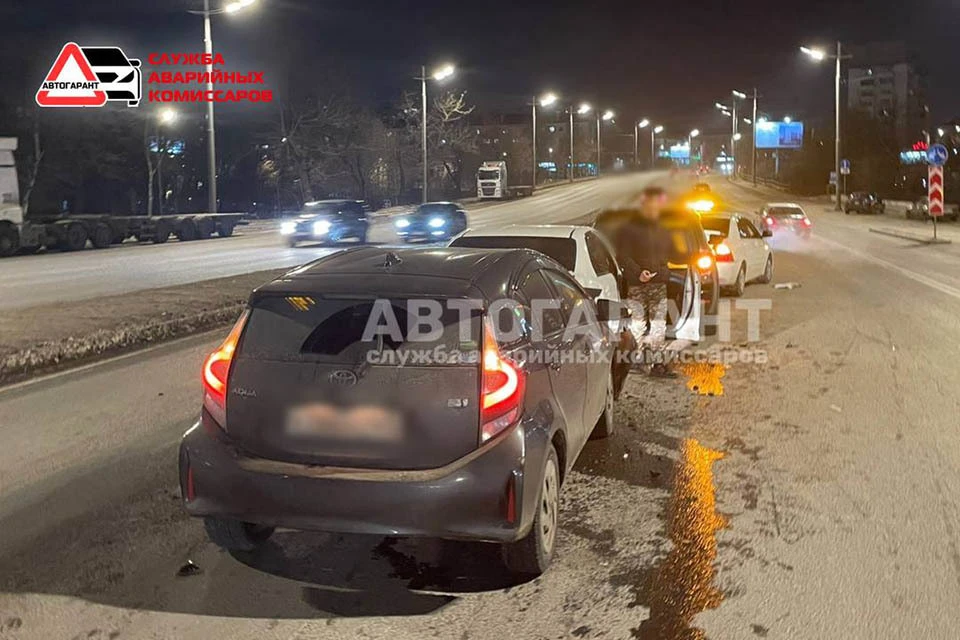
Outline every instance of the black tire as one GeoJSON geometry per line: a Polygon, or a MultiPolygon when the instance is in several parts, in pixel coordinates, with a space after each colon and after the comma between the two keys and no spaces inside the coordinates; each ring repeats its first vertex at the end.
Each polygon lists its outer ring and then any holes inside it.
{"type": "Polygon", "coordinates": [[[192,219],[186,219],[181,222],[176,230],[176,234],[179,240],[184,242],[196,240],[198,237],[198,232],[197,223],[192,219]]]}
{"type": "Polygon", "coordinates": [[[730,287],[729,290],[730,295],[734,297],[740,297],[744,294],[746,282],[746,266],[744,262],[741,266],[736,279],[735,284],[730,287]]]}
{"type": "Polygon", "coordinates": [[[216,229],[216,224],[213,219],[205,218],[201,218],[196,222],[197,228],[197,237],[202,240],[210,239],[216,229]]]}
{"type": "Polygon", "coordinates": [[[113,233],[109,225],[101,222],[95,226],[91,240],[93,247],[99,249],[108,248],[112,243],[113,237],[113,233]]]}
{"type": "Polygon", "coordinates": [[[608,373],[608,380],[604,408],[591,434],[592,438],[600,439],[609,437],[615,432],[615,399],[616,391],[614,383],[613,373],[612,368],[608,373]]]}
{"type": "Polygon", "coordinates": [[[234,222],[219,222],[217,229],[218,236],[224,238],[232,236],[234,229],[234,222]]]}
{"type": "Polygon", "coordinates": [[[86,246],[88,235],[84,226],[78,223],[73,223],[65,226],[62,230],[62,234],[58,243],[58,248],[63,251],[76,251],[83,250],[86,246]]]}
{"type": "Polygon", "coordinates": [[[843,210],[845,215],[849,215],[850,214],[850,210],[848,207],[844,207],[843,210]]]}
{"type": "Polygon", "coordinates": [[[556,451],[550,446],[539,489],[535,517],[530,532],[521,540],[503,545],[502,552],[504,563],[510,572],[523,577],[534,577],[542,574],[549,567],[556,545],[559,511],[560,470],[556,451]]]}
{"type": "Polygon", "coordinates": [[[17,228],[11,224],[0,224],[0,257],[8,257],[16,254],[20,247],[20,241],[19,232],[17,228]]]}
{"type": "Polygon", "coordinates": [[[154,244],[163,244],[168,241],[173,232],[173,228],[170,222],[165,220],[161,220],[156,223],[152,240],[154,244]]]}
{"type": "Polygon", "coordinates": [[[288,247],[292,248],[296,248],[297,246],[297,240],[291,237],[286,240],[286,243],[288,247]]]}
{"type": "Polygon", "coordinates": [[[251,523],[213,517],[204,517],[204,525],[209,539],[215,544],[225,550],[247,552],[255,550],[268,540],[274,531],[274,527],[270,527],[251,523]]]}
{"type": "Polygon", "coordinates": [[[773,260],[772,256],[768,256],[763,274],[758,281],[761,283],[767,284],[771,282],[773,277],[773,260]]]}

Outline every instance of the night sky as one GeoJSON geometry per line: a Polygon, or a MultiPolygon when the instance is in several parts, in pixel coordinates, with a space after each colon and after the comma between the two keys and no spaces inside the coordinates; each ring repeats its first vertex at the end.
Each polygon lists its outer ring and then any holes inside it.
{"type": "MultiPolygon", "coordinates": [[[[456,62],[460,71],[451,86],[466,90],[483,111],[524,109],[532,94],[551,89],[573,102],[584,100],[616,110],[622,121],[646,116],[674,131],[696,128],[721,131],[730,125],[712,106],[735,88],[748,92],[756,85],[764,97],[760,107],[774,118],[787,114],[812,121],[829,118],[832,107],[832,66],[810,62],[797,51],[800,43],[829,44],[838,38],[849,44],[888,40],[904,40],[929,74],[929,100],[935,122],[960,116],[960,0],[876,1],[857,3],[820,1],[771,3],[754,1],[590,3],[318,0],[260,0],[244,13],[214,18],[214,43],[232,69],[263,70],[281,100],[290,89],[305,89],[334,77],[358,97],[380,104],[417,85],[413,78],[422,63],[456,62]]],[[[64,2],[1,0],[0,13],[5,35],[0,51],[5,102],[32,95],[63,42],[73,40],[85,45],[117,43],[131,56],[145,58],[150,51],[202,52],[202,20],[185,12],[202,6],[201,0],[64,2]]],[[[227,108],[227,118],[268,118],[272,106],[227,108]]]]}

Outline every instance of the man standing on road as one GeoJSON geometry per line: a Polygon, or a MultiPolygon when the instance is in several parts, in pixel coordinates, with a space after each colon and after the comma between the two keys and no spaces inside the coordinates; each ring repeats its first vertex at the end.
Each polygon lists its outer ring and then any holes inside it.
{"type": "Polygon", "coordinates": [[[644,364],[651,364],[650,375],[660,377],[673,377],[664,360],[664,351],[666,344],[668,262],[670,237],[660,223],[660,214],[666,199],[663,189],[658,187],[647,187],[642,192],[638,208],[632,218],[617,230],[616,245],[619,263],[623,266],[627,295],[626,303],[632,312],[630,328],[642,350],[644,364]]]}

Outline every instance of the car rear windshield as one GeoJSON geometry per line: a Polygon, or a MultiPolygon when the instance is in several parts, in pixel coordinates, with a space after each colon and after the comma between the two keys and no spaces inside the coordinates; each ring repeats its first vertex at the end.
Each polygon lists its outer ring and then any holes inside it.
{"type": "Polygon", "coordinates": [[[767,210],[767,215],[776,218],[785,218],[804,215],[801,209],[794,207],[772,207],[767,210]]]}
{"type": "Polygon", "coordinates": [[[256,301],[251,310],[237,357],[264,360],[301,361],[353,364],[455,365],[476,362],[480,333],[480,311],[447,300],[377,299],[326,299],[313,294],[265,296],[256,301]]]}
{"type": "Polygon", "coordinates": [[[456,205],[452,204],[425,204],[417,207],[414,214],[421,215],[449,215],[455,212],[457,209],[456,205]]]}
{"type": "Polygon", "coordinates": [[[542,253],[554,259],[569,271],[574,271],[576,260],[576,242],[570,238],[511,236],[468,236],[460,238],[450,245],[453,246],[475,248],[488,248],[531,249],[542,253]]]}
{"type": "Polygon", "coordinates": [[[729,218],[715,217],[701,217],[701,223],[705,232],[707,233],[708,237],[719,236],[725,237],[729,232],[730,221],[729,218]]]}

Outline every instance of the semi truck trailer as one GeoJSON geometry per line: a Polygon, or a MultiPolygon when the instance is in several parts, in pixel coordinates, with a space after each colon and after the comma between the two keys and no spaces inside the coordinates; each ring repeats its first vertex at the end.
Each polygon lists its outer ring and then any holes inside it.
{"type": "Polygon", "coordinates": [[[19,193],[14,153],[17,148],[17,138],[0,137],[0,257],[35,251],[41,248],[69,251],[82,250],[89,245],[96,249],[102,249],[132,238],[142,242],[165,243],[172,237],[187,241],[207,239],[215,234],[221,237],[229,237],[237,226],[247,224],[242,213],[164,215],[156,216],[120,216],[100,214],[32,216],[28,219],[24,219],[19,193]]]}

